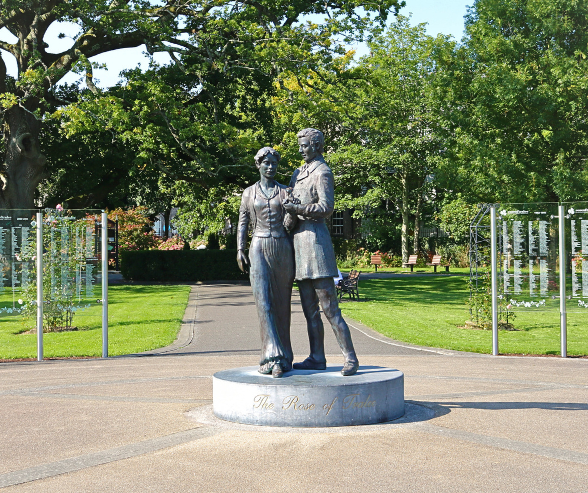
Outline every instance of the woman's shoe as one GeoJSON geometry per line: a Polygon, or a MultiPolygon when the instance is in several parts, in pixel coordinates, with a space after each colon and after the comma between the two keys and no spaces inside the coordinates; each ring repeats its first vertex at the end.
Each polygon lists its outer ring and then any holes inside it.
{"type": "Polygon", "coordinates": [[[283,375],[283,370],[279,363],[277,363],[273,366],[272,371],[272,377],[275,378],[281,378],[283,375]]]}

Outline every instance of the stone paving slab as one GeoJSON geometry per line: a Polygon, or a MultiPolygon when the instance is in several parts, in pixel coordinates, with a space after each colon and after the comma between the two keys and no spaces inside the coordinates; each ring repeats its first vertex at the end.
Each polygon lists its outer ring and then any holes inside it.
{"type": "MultiPolygon", "coordinates": [[[[216,371],[257,364],[259,346],[257,323],[246,286],[221,285],[195,286],[182,331],[176,345],[142,357],[131,356],[106,359],[10,363],[0,363],[0,488],[8,492],[197,492],[303,491],[356,492],[473,492],[588,492],[588,359],[576,359],[485,356],[415,347],[387,340],[352,322],[352,333],[362,364],[397,368],[404,372],[408,415],[395,422],[370,426],[306,429],[257,427],[224,422],[211,415],[212,376],[216,371]]],[[[293,330],[297,360],[305,356],[307,346],[303,316],[295,303],[293,330]]],[[[341,359],[332,334],[326,333],[330,364],[341,365],[341,359]]]]}

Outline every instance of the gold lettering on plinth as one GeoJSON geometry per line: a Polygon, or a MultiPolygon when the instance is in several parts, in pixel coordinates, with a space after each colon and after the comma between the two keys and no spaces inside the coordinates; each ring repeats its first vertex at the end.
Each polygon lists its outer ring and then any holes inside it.
{"type": "Polygon", "coordinates": [[[356,408],[376,407],[376,401],[370,401],[371,394],[363,402],[359,398],[359,394],[351,394],[346,396],[343,402],[343,409],[356,408]]]}
{"type": "Polygon", "coordinates": [[[298,396],[292,395],[293,396],[288,396],[284,398],[282,408],[283,410],[287,410],[291,408],[295,410],[309,411],[314,409],[315,405],[311,403],[302,404],[302,403],[298,404],[299,400],[298,396]]]}
{"type": "Polygon", "coordinates": [[[269,401],[269,395],[265,394],[261,394],[254,397],[254,406],[253,404],[254,409],[259,409],[270,410],[274,408],[274,404],[270,402],[269,401]]]}
{"type": "MultiPolygon", "coordinates": [[[[344,410],[351,409],[359,409],[376,407],[376,400],[370,400],[371,396],[370,394],[363,401],[360,397],[360,394],[349,394],[343,399],[341,408],[344,410]]],[[[291,395],[284,398],[282,402],[282,410],[313,411],[316,407],[314,403],[301,403],[298,395],[291,395]]],[[[269,394],[259,394],[253,398],[253,408],[263,410],[273,410],[275,406],[270,400],[269,394]]],[[[335,397],[331,403],[324,404],[322,408],[327,416],[334,409],[335,405],[338,401],[338,397],[335,397]]]]}
{"type": "Polygon", "coordinates": [[[335,403],[338,399],[339,398],[335,397],[330,405],[329,404],[325,404],[322,408],[326,411],[326,415],[328,415],[332,409],[335,403]]]}

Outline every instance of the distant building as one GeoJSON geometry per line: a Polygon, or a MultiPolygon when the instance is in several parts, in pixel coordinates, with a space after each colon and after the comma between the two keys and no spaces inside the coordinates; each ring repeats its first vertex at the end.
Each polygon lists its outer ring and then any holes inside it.
{"type": "Polygon", "coordinates": [[[359,229],[359,225],[358,221],[352,217],[352,210],[345,210],[343,211],[334,211],[329,220],[327,220],[327,225],[333,238],[351,239],[356,238],[359,229]]]}

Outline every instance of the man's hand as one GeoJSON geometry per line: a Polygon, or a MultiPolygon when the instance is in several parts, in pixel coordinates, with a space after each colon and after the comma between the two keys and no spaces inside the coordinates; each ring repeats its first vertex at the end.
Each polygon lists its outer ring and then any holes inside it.
{"type": "Polygon", "coordinates": [[[241,271],[246,273],[247,271],[247,266],[249,265],[249,261],[243,250],[239,249],[237,255],[237,260],[239,267],[241,271]]]}
{"type": "Polygon", "coordinates": [[[299,213],[299,209],[301,208],[299,204],[295,204],[287,201],[283,203],[283,206],[286,211],[287,212],[296,215],[299,213]]]}

